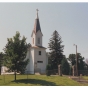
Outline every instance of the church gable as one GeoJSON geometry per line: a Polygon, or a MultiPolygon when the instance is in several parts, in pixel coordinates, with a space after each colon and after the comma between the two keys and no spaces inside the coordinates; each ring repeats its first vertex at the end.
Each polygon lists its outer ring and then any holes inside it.
{"type": "Polygon", "coordinates": [[[38,31],[36,34],[36,35],[40,35],[43,36],[42,32],[39,30],[38,31]]]}
{"type": "Polygon", "coordinates": [[[32,37],[34,33],[35,35],[39,32],[39,34],[40,32],[43,37],[43,35],[41,31],[42,30],[39,30],[35,33],[35,31],[33,29],[31,36],[32,37]]]}

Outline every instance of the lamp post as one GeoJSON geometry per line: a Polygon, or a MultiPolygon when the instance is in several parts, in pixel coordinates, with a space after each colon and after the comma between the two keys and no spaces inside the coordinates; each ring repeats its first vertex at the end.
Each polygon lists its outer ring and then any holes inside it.
{"type": "Polygon", "coordinates": [[[74,46],[76,46],[76,74],[78,77],[78,63],[77,52],[77,45],[75,43],[74,46]]]}

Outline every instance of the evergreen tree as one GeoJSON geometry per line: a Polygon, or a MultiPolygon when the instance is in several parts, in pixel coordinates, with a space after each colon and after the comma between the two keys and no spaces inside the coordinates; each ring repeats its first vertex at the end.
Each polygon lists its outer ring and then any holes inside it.
{"type": "Polygon", "coordinates": [[[69,75],[70,71],[70,66],[66,58],[63,58],[61,62],[62,68],[62,74],[67,75],[69,75]]]}
{"type": "Polygon", "coordinates": [[[49,76],[51,75],[51,71],[52,69],[50,64],[49,63],[46,67],[46,75],[49,76]]]}
{"type": "Polygon", "coordinates": [[[88,70],[88,58],[86,59],[85,60],[85,70],[88,70]]]}
{"type": "Polygon", "coordinates": [[[76,64],[76,55],[74,54],[69,54],[68,60],[71,62],[72,66],[76,64]]]}
{"type": "Polygon", "coordinates": [[[5,57],[5,65],[10,69],[8,70],[15,71],[19,72],[24,73],[24,72],[26,68],[27,63],[28,65],[28,59],[25,59],[26,57],[28,44],[26,43],[26,39],[23,35],[22,41],[20,38],[20,33],[18,32],[17,31],[15,36],[12,37],[14,38],[8,38],[7,41],[8,41],[4,49],[5,54],[4,59],[5,57]]]}
{"type": "Polygon", "coordinates": [[[4,55],[1,51],[0,53],[0,75],[1,73],[1,68],[3,64],[3,57],[4,55]]]}
{"type": "Polygon", "coordinates": [[[53,32],[52,38],[50,38],[50,42],[48,43],[49,45],[49,47],[48,47],[50,51],[49,54],[49,63],[50,61],[49,65],[50,63],[52,67],[52,69],[57,69],[59,64],[61,64],[61,60],[63,59],[63,50],[64,46],[60,44],[62,43],[61,37],[56,30],[53,32]]]}
{"type": "MultiPolygon", "coordinates": [[[[83,70],[85,66],[84,57],[82,57],[80,53],[77,53],[78,64],[77,62],[78,66],[78,70],[83,70]]],[[[72,66],[75,65],[76,65],[76,54],[69,54],[69,56],[68,60],[71,62],[72,66]]]]}
{"type": "Polygon", "coordinates": [[[78,60],[78,70],[85,70],[85,66],[84,57],[82,57],[80,53],[77,54],[78,60]]]}
{"type": "MultiPolygon", "coordinates": [[[[85,69],[86,64],[85,64],[84,60],[84,56],[83,58],[80,53],[77,53],[77,61],[78,59],[77,64],[78,74],[80,74],[80,72],[83,73],[85,69]]],[[[68,59],[71,63],[72,67],[74,65],[76,65],[76,54],[70,54],[68,59]]]]}

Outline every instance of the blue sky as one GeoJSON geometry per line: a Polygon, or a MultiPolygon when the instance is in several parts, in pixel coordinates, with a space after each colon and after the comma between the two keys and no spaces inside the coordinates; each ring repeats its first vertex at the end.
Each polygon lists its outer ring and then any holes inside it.
{"type": "MultiPolygon", "coordinates": [[[[7,42],[7,38],[10,38],[14,36],[17,30],[18,31],[19,31],[22,37],[24,35],[26,38],[27,36],[27,43],[31,43],[31,34],[34,26],[34,22],[36,17],[36,10],[38,7],[39,11],[39,17],[41,29],[44,36],[43,37],[43,46],[47,48],[48,48],[49,39],[50,39],[52,34],[54,30],[57,30],[61,37],[62,37],[62,41],[63,41],[62,45],[64,45],[64,54],[65,54],[67,58],[69,54],[74,53],[75,53],[76,49],[74,45],[73,47],[73,44],[77,44],[78,48],[78,52],[82,54],[85,58],[88,58],[88,3],[59,3],[61,2],[55,3],[33,3],[27,2],[29,3],[0,3],[0,52],[4,51],[2,50],[5,46],[7,42]]],[[[48,49],[45,51],[49,51],[48,49]]]]}

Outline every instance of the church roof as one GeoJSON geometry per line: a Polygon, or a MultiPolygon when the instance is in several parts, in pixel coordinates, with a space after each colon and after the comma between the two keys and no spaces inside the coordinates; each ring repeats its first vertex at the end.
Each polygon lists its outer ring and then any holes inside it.
{"type": "Polygon", "coordinates": [[[31,46],[34,48],[41,48],[48,49],[42,46],[31,46]]]}
{"type": "MultiPolygon", "coordinates": [[[[33,34],[34,31],[35,34],[40,30],[41,33],[40,21],[39,23],[38,11],[38,8],[37,10],[37,18],[36,16],[34,27],[32,33],[33,34]]],[[[32,35],[31,35],[31,36],[32,36],[32,35]]]]}
{"type": "Polygon", "coordinates": [[[37,17],[35,20],[34,29],[32,30],[36,33],[38,33],[36,32],[40,30],[41,31],[39,20],[37,17]]]}

